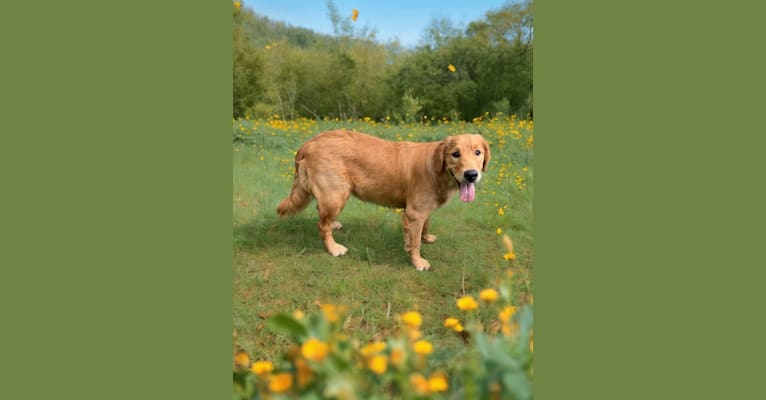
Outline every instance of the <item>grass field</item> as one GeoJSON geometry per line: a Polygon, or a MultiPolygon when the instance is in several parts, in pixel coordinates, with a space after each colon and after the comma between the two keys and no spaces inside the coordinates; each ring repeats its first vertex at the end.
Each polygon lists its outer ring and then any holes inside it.
{"type": "MultiPolygon", "coordinates": [[[[319,303],[343,304],[349,307],[349,315],[345,322],[346,331],[362,343],[391,334],[397,327],[397,316],[409,310],[416,310],[423,315],[423,333],[439,351],[456,355],[464,345],[460,338],[443,328],[444,319],[456,313],[455,298],[493,285],[508,268],[499,231],[513,238],[516,256],[515,267],[529,272],[532,264],[533,237],[532,226],[533,127],[530,121],[485,116],[470,123],[440,121],[418,124],[397,124],[367,120],[351,121],[279,120],[233,120],[233,323],[235,331],[234,345],[258,358],[271,359],[286,349],[287,341],[265,329],[266,319],[279,312],[316,311],[319,303]],[[313,204],[294,217],[280,219],[275,212],[277,204],[289,193],[292,182],[294,153],[306,139],[320,132],[339,128],[355,130],[392,140],[433,141],[457,133],[481,133],[491,144],[492,158],[485,176],[477,186],[476,201],[463,204],[456,196],[431,216],[431,231],[439,238],[435,244],[423,245],[422,254],[432,264],[429,272],[416,272],[403,248],[399,210],[385,208],[351,199],[338,219],[345,227],[335,233],[336,240],[349,248],[348,255],[335,258],[326,253],[317,233],[317,213],[313,204]]],[[[529,293],[531,286],[527,280],[517,291],[529,293]]]]}

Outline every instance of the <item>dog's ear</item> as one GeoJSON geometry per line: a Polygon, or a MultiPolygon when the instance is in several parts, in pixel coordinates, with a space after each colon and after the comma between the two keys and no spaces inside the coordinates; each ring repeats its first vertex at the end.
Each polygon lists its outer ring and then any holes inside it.
{"type": "Polygon", "coordinates": [[[481,138],[481,142],[484,150],[484,156],[482,168],[482,172],[486,172],[486,169],[488,164],[491,157],[491,154],[488,142],[482,137],[480,136],[481,138]]]}
{"type": "Polygon", "coordinates": [[[446,154],[449,150],[452,145],[452,136],[448,136],[439,143],[433,156],[434,158],[433,165],[435,170],[440,172],[444,172],[446,168],[446,164],[445,160],[446,154]]]}
{"type": "Polygon", "coordinates": [[[433,156],[433,167],[434,171],[443,172],[445,167],[444,157],[445,149],[445,142],[443,141],[438,144],[435,150],[433,156]]]}

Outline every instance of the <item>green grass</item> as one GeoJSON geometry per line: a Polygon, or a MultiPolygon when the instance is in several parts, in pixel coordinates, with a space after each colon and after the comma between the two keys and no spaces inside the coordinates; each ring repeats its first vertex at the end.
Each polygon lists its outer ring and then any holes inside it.
{"type": "Polygon", "coordinates": [[[530,125],[502,118],[464,123],[440,122],[398,125],[368,121],[234,121],[233,170],[233,323],[235,331],[235,347],[246,350],[256,358],[272,358],[285,351],[288,341],[265,330],[266,319],[274,314],[296,310],[316,311],[318,301],[350,306],[346,330],[362,343],[388,335],[396,329],[398,314],[417,309],[424,317],[423,333],[437,348],[458,350],[463,345],[460,338],[442,327],[443,318],[458,315],[454,299],[493,285],[510,265],[502,257],[505,252],[498,227],[514,240],[517,267],[529,271],[532,261],[532,189],[533,155],[530,125]],[[416,272],[404,250],[399,215],[393,210],[351,199],[338,219],[345,226],[334,234],[337,241],[350,249],[344,257],[333,257],[326,253],[317,233],[317,215],[314,202],[297,216],[280,219],[275,212],[277,204],[289,193],[292,182],[294,153],[306,139],[322,131],[339,128],[351,129],[393,140],[428,141],[463,132],[483,134],[491,144],[492,158],[487,172],[478,187],[474,203],[462,203],[456,196],[431,216],[431,231],[439,238],[435,244],[423,245],[422,254],[432,264],[429,272],[416,272]]]}

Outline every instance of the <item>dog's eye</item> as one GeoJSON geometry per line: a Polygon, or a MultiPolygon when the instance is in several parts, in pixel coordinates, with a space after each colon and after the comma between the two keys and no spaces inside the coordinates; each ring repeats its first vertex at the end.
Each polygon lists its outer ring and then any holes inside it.
{"type": "Polygon", "coordinates": [[[481,155],[481,151],[480,150],[476,150],[475,152],[476,156],[480,156],[481,155]]]}
{"type": "Polygon", "coordinates": [[[459,158],[460,156],[460,152],[458,151],[456,151],[451,154],[453,158],[459,158]]]}

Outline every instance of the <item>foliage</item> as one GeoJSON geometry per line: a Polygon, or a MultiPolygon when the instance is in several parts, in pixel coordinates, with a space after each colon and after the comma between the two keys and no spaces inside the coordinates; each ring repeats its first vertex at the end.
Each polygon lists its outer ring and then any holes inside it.
{"type": "Polygon", "coordinates": [[[233,41],[233,112],[235,116],[240,116],[245,114],[247,110],[253,106],[258,98],[262,95],[264,88],[261,79],[263,72],[263,56],[256,50],[251,41],[247,38],[242,20],[252,16],[252,14],[246,10],[243,11],[240,7],[234,7],[234,14],[233,41]]]}
{"type": "Polygon", "coordinates": [[[291,349],[274,360],[251,360],[250,355],[240,349],[234,353],[234,397],[238,399],[285,398],[315,399],[326,398],[349,399],[531,399],[533,341],[531,296],[514,294],[513,288],[521,281],[528,283],[528,272],[514,264],[515,256],[511,239],[506,235],[504,239],[509,267],[496,288],[486,288],[475,296],[468,294],[455,301],[454,316],[444,319],[442,335],[457,335],[467,343],[462,354],[449,354],[435,346],[421,329],[425,318],[434,318],[412,310],[399,315],[399,330],[388,337],[362,344],[344,331],[348,321],[348,307],[332,304],[319,304],[319,311],[307,315],[300,311],[275,315],[268,320],[268,329],[290,338],[291,349]],[[458,357],[460,362],[447,361],[458,357]]]}
{"type": "Polygon", "coordinates": [[[403,49],[397,42],[379,43],[372,29],[358,26],[349,9],[340,11],[331,0],[328,4],[328,15],[334,27],[335,36],[320,35],[309,30],[270,20],[243,6],[234,8],[234,117],[239,118],[247,115],[263,117],[274,111],[289,119],[298,117],[356,119],[366,115],[376,119],[393,115],[416,118],[423,115],[469,121],[485,112],[501,112],[527,117],[532,115],[532,57],[533,53],[532,4],[528,1],[516,4],[510,3],[461,29],[447,19],[435,19],[425,30],[422,45],[414,49],[403,49]]]}

